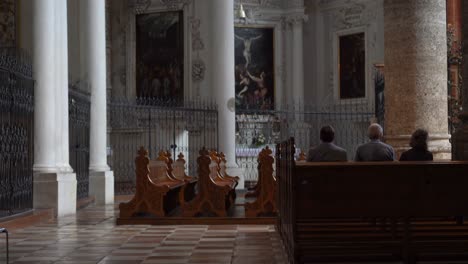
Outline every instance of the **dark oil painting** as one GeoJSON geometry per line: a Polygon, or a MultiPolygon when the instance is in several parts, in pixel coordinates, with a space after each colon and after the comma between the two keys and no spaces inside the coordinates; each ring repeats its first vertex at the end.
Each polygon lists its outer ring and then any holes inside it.
{"type": "Polygon", "coordinates": [[[339,37],[339,85],[340,99],[352,99],[365,97],[366,79],[366,62],[365,39],[365,33],[356,33],[358,34],[345,35],[339,37]]]}
{"type": "Polygon", "coordinates": [[[136,74],[137,96],[147,98],[153,98],[166,101],[171,100],[179,101],[183,100],[184,95],[183,90],[184,49],[183,20],[183,14],[180,10],[173,12],[161,12],[138,15],[136,19],[136,74]]]}
{"type": "Polygon", "coordinates": [[[236,109],[240,110],[245,109],[259,109],[268,110],[274,108],[274,28],[245,27],[235,27],[235,77],[236,83],[235,87],[236,101],[236,109]]]}

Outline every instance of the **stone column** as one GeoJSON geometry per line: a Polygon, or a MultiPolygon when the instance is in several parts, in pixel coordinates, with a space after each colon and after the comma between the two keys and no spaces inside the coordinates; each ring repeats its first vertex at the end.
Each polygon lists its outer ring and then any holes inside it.
{"type": "Polygon", "coordinates": [[[462,111],[459,117],[462,122],[453,136],[453,160],[468,160],[468,4],[466,1],[462,1],[461,5],[462,15],[462,33],[461,33],[463,41],[462,40],[463,45],[462,49],[463,53],[462,76],[463,81],[461,89],[462,107],[462,111]]]}
{"type": "Polygon", "coordinates": [[[67,13],[66,2],[59,0],[45,0],[41,1],[31,1],[32,9],[33,47],[33,76],[36,81],[35,90],[35,142],[33,196],[33,205],[35,209],[46,209],[53,208],[57,217],[76,213],[76,175],[71,172],[68,160],[68,135],[63,135],[68,132],[68,111],[63,112],[68,106],[68,98],[64,99],[68,94],[68,68],[63,69],[59,68],[68,64],[66,53],[67,23],[67,13]],[[67,153],[64,157],[65,147],[67,153]],[[63,131],[65,125],[67,129],[63,131]]]}
{"type": "Polygon", "coordinates": [[[384,0],[385,26],[385,72],[386,76],[385,101],[385,137],[388,143],[395,147],[398,154],[409,148],[410,136],[415,129],[422,128],[426,129],[430,134],[429,147],[434,154],[434,159],[451,159],[451,146],[449,142],[448,125],[447,82],[447,46],[446,23],[446,0],[433,0],[429,1],[419,0],[384,0]]]}
{"type": "Polygon", "coordinates": [[[299,14],[291,17],[290,21],[292,29],[292,71],[291,75],[292,79],[292,102],[296,107],[304,104],[304,71],[303,48],[303,27],[304,15],[299,14]]]}
{"type": "Polygon", "coordinates": [[[91,111],[90,134],[90,195],[94,196],[97,204],[113,204],[114,200],[114,176],[107,163],[107,118],[106,81],[107,77],[106,68],[106,43],[105,0],[85,0],[84,7],[84,11],[87,18],[85,23],[86,39],[85,41],[86,63],[88,71],[88,82],[90,86],[91,96],[91,111]]]}
{"type": "Polygon", "coordinates": [[[236,163],[235,148],[235,81],[234,70],[235,66],[234,31],[234,0],[210,0],[211,25],[212,51],[211,56],[212,78],[211,82],[213,95],[218,105],[218,119],[219,151],[224,152],[226,156],[227,162],[228,172],[233,175],[241,177],[239,184],[239,188],[244,188],[244,182],[243,175],[239,175],[238,167],[236,163]]]}

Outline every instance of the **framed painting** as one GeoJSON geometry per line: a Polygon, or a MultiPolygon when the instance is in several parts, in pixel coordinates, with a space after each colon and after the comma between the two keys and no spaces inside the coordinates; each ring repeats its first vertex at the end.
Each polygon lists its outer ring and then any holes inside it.
{"type": "Polygon", "coordinates": [[[274,62],[274,28],[252,27],[235,27],[235,81],[236,109],[255,109],[268,110],[274,108],[274,101],[275,81],[274,71],[275,67],[274,62]]]}
{"type": "Polygon", "coordinates": [[[356,99],[366,97],[366,61],[365,38],[365,33],[363,32],[352,34],[339,36],[339,99],[356,99]]]}
{"type": "Polygon", "coordinates": [[[16,0],[1,0],[0,3],[0,48],[12,48],[16,46],[16,0]]]}
{"type": "Polygon", "coordinates": [[[184,86],[183,82],[184,70],[184,44],[183,11],[172,11],[170,12],[161,12],[136,15],[136,74],[137,96],[143,98],[152,98],[165,101],[172,100],[181,101],[184,97],[184,86]]]}

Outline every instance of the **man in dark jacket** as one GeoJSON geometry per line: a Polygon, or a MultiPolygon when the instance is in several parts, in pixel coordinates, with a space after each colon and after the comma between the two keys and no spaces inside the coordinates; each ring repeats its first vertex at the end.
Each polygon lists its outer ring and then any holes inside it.
{"type": "Polygon", "coordinates": [[[344,149],[339,147],[333,143],[335,133],[333,127],[328,125],[321,128],[320,133],[320,138],[322,142],[316,147],[309,150],[307,161],[311,162],[338,161],[347,161],[347,153],[344,149]]]}

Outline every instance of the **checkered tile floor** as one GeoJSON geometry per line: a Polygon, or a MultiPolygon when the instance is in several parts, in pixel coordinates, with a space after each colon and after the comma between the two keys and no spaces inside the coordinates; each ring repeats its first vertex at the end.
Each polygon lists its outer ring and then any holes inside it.
{"type": "MultiPolygon", "coordinates": [[[[286,263],[280,240],[273,226],[115,226],[115,218],[117,211],[113,206],[103,207],[93,206],[79,211],[76,216],[63,218],[55,221],[10,231],[10,263],[32,263],[37,264],[48,263],[75,263],[79,264],[112,263],[126,264],[143,263],[237,263],[245,264],[256,263],[286,263]]],[[[5,263],[5,246],[4,239],[0,235],[0,263],[5,263]]]]}

